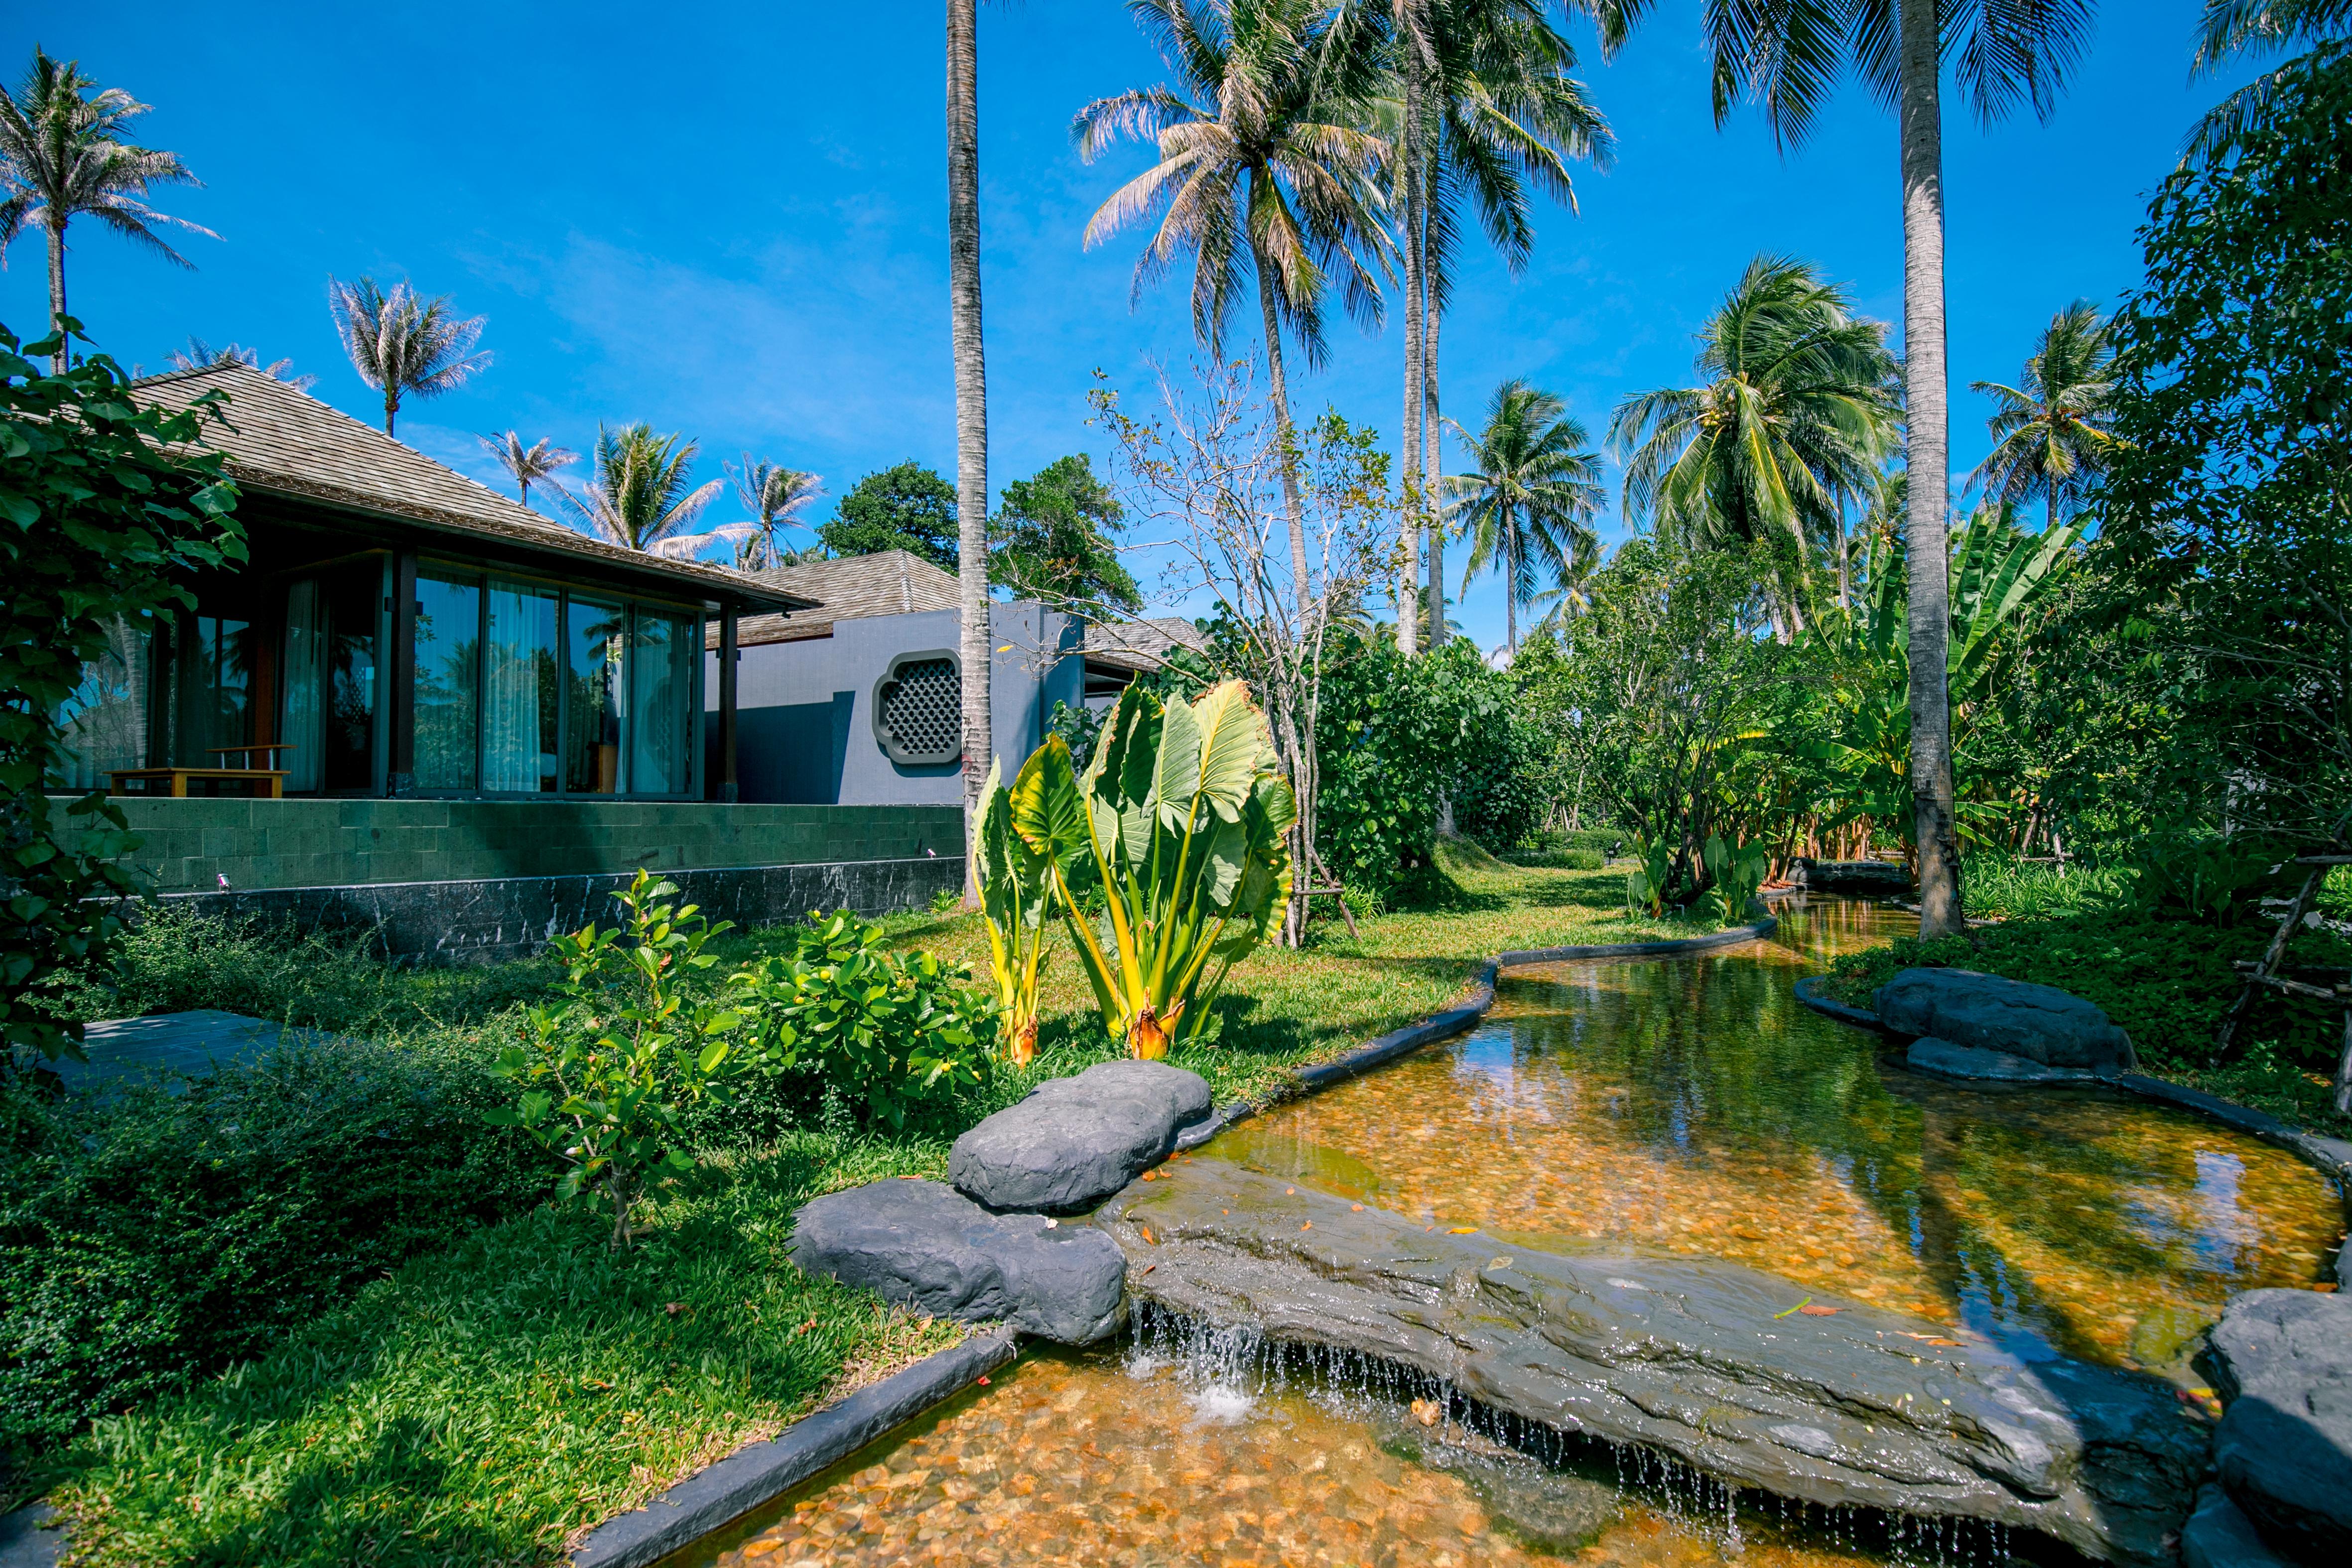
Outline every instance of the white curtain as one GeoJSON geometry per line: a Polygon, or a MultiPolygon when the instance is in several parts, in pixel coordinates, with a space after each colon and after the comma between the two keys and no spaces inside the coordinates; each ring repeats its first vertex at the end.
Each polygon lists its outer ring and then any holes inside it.
{"type": "Polygon", "coordinates": [[[76,691],[62,704],[58,717],[64,729],[64,756],[51,781],[57,787],[74,790],[102,790],[110,786],[110,770],[141,768],[147,761],[149,646],[143,630],[126,617],[117,616],[107,626],[108,647],[99,658],[84,665],[76,691]]]}
{"type": "Polygon", "coordinates": [[[554,771],[554,595],[519,584],[492,582],[489,592],[488,631],[483,662],[483,789],[497,792],[537,792],[551,786],[554,771]]]}
{"type": "Polygon", "coordinates": [[[684,794],[688,785],[688,742],[690,732],[691,659],[699,655],[699,647],[688,647],[694,623],[641,607],[635,613],[629,681],[631,757],[628,788],[641,794],[684,794]]]}
{"type": "Polygon", "coordinates": [[[321,788],[324,737],[320,706],[325,681],[326,635],[324,600],[317,579],[295,581],[289,588],[283,688],[283,722],[278,735],[290,748],[278,753],[278,765],[289,773],[283,787],[293,792],[314,792],[321,788]]]}

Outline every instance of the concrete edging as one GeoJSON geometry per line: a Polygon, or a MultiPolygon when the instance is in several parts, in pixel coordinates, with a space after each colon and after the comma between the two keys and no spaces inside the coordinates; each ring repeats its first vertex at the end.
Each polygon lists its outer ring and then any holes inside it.
{"type": "Polygon", "coordinates": [[[1002,1329],[978,1333],[804,1417],[771,1440],[749,1446],[706,1468],[641,1507],[598,1525],[567,1558],[572,1568],[641,1568],[734,1522],[1015,1358],[1019,1336],[1013,1330],[1002,1329]]]}
{"type": "MultiPolygon", "coordinates": [[[[2136,1072],[2101,1072],[2087,1079],[2086,1087],[2110,1086],[2143,1099],[2187,1110],[2291,1152],[2337,1183],[2348,1220],[2352,1220],[2352,1142],[2303,1131],[2267,1113],[2199,1090],[2136,1072]]],[[[1890,1033],[1874,1014],[1819,994],[1817,985],[1831,977],[1818,974],[1799,979],[1793,987],[1799,1002],[1839,1022],[1885,1034],[1890,1033]]],[[[2336,1269],[2339,1283],[2352,1286],[2352,1246],[2338,1252],[2336,1269]]]]}
{"type": "MultiPolygon", "coordinates": [[[[1503,952],[1485,962],[1464,1003],[1372,1040],[1329,1061],[1298,1069],[1294,1077],[1304,1090],[1310,1093],[1377,1067],[1426,1045],[1460,1034],[1476,1023],[1494,1005],[1496,983],[1501,969],[1533,964],[1589,959],[1675,956],[1766,938],[1777,928],[1777,916],[1767,919],[1696,938],[1503,952]]],[[[1199,1147],[1219,1132],[1255,1115],[1262,1107],[1238,1100],[1180,1133],[1173,1147],[1180,1152],[1199,1147]]]]}

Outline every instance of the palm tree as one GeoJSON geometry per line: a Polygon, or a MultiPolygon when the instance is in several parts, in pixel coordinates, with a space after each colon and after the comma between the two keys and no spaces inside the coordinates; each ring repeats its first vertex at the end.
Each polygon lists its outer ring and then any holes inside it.
{"type": "Polygon", "coordinates": [[[1971,391],[1994,398],[1998,407],[1988,426],[1997,445],[1969,479],[1992,495],[2012,502],[2042,496],[2051,527],[2080,507],[2084,492],[2122,443],[2108,430],[2113,387],[2106,324],[2089,300],[2076,300],[2056,315],[2045,328],[2024,367],[2023,390],[1991,382],[1971,382],[1971,391]]]}
{"type": "MultiPolygon", "coordinates": [[[[2211,72],[2229,58],[2281,51],[2297,42],[2312,43],[2352,30],[2352,0],[2208,0],[2199,26],[2193,68],[2200,75],[2211,72]]],[[[2210,158],[2221,151],[2268,110],[2276,89],[2276,72],[2267,72],[2238,89],[2202,118],[2193,131],[2185,152],[2189,158],[2210,158]]]]}
{"type": "Polygon", "coordinates": [[[472,352],[487,318],[457,319],[446,295],[426,300],[404,282],[385,292],[369,276],[345,285],[331,276],[328,287],[330,309],[339,337],[353,367],[367,384],[383,392],[385,434],[393,435],[396,413],[404,395],[430,398],[453,389],[492,363],[490,353],[472,352]]]}
{"type": "MultiPolygon", "coordinates": [[[[960,654],[962,670],[963,781],[967,826],[974,826],[993,751],[991,704],[990,567],[987,552],[988,516],[986,383],[983,350],[980,250],[975,0],[949,0],[947,14],[949,218],[951,335],[957,408],[960,654]]],[[[967,865],[966,902],[978,902],[976,876],[967,865]]]]}
{"type": "MultiPolygon", "coordinates": [[[[1931,937],[1964,932],[1954,811],[1948,670],[1949,624],[1947,535],[1949,496],[1948,376],[1943,268],[1942,63],[1948,56],[1979,123],[1990,124],[2023,100],[2046,122],[2089,35],[2096,0],[1706,0],[1703,26],[1713,58],[1712,104],[1718,127],[1743,94],[1759,100],[1777,139],[1785,146],[1801,143],[1840,72],[1850,63],[1880,100],[1896,111],[1899,125],[1905,259],[1906,465],[1923,480],[1910,486],[1907,542],[1911,763],[1920,858],[1921,934],[1931,937]]],[[[1651,0],[1581,0],[1602,16],[1603,36],[1621,39],[1651,0]]]]}
{"type": "Polygon", "coordinates": [[[792,563],[802,558],[801,553],[781,548],[777,536],[788,526],[804,526],[797,516],[824,493],[821,476],[760,460],[745,452],[740,467],[729,466],[738,497],[751,516],[756,532],[738,546],[737,565],[748,571],[792,563]]]}
{"type": "Polygon", "coordinates": [[[318,380],[315,374],[293,373],[291,358],[279,358],[265,366],[260,363],[258,351],[233,342],[217,350],[203,338],[191,334],[184,348],[172,352],[168,357],[173,367],[184,371],[206,369],[225,365],[240,365],[306,393],[318,380]]]}
{"type": "Polygon", "coordinates": [[[1755,258],[1699,334],[1698,385],[1663,389],[1627,398],[1612,417],[1612,444],[1625,465],[1624,504],[1628,518],[1700,549],[1788,541],[1789,573],[1776,613],[1785,634],[1803,627],[1806,569],[1818,543],[1840,532],[1844,505],[1873,491],[1877,471],[1893,448],[1898,416],[1894,364],[1880,325],[1854,317],[1846,295],[1801,261],[1764,255],[1755,258]]]}
{"type": "MultiPolygon", "coordinates": [[[[1405,464],[1433,499],[1441,489],[1442,428],[1438,407],[1440,321],[1449,299],[1460,208],[1475,205],[1482,226],[1513,273],[1522,270],[1533,246],[1529,186],[1577,210],[1569,162],[1580,158],[1605,170],[1612,141],[1606,123],[1570,73],[1577,64],[1573,47],[1532,0],[1391,0],[1401,77],[1398,192],[1406,296],[1405,464]]],[[[1423,524],[1432,602],[1442,596],[1444,531],[1423,524]]],[[[1408,562],[1419,553],[1408,539],[1408,562]]]]}
{"type": "Polygon", "coordinates": [[[592,484],[578,495],[562,491],[597,535],[625,548],[671,559],[690,559],[713,543],[746,538],[755,531],[753,523],[732,523],[695,534],[685,531],[725,488],[724,480],[713,479],[695,488],[690,485],[691,467],[699,447],[678,433],[659,437],[648,423],[641,422],[614,431],[600,425],[594,449],[592,484]]]}
{"type": "Polygon", "coordinates": [[[519,487],[519,500],[527,507],[529,500],[529,488],[531,482],[552,479],[552,476],[578,461],[578,455],[571,450],[553,447],[550,439],[544,437],[528,446],[521,442],[519,433],[511,429],[496,435],[480,435],[478,439],[519,487]]]}
{"type": "Polygon", "coordinates": [[[1515,378],[1499,385],[1490,400],[1486,425],[1476,437],[1459,430],[1477,471],[1444,479],[1442,488],[1453,500],[1448,511],[1465,526],[1472,552],[1464,575],[1464,593],[1472,578],[1500,564],[1506,591],[1507,645],[1515,656],[1518,644],[1517,610],[1536,601],[1547,574],[1557,587],[1583,582],[1598,559],[1599,541],[1594,525],[1601,502],[1598,459],[1583,425],[1569,416],[1561,398],[1515,378]]]}
{"type": "MultiPolygon", "coordinates": [[[[1162,212],[1134,273],[1135,297],[1186,251],[1194,258],[1191,303],[1196,336],[1219,355],[1246,266],[1255,276],[1278,439],[1286,452],[1294,446],[1282,340],[1286,331],[1310,367],[1323,361],[1325,293],[1336,274],[1345,309],[1370,328],[1381,320],[1381,279],[1388,271],[1382,184],[1389,148],[1368,129],[1379,80],[1370,19],[1356,9],[1315,0],[1135,0],[1131,7],[1181,80],[1181,91],[1161,87],[1096,100],[1077,112],[1072,136],[1089,163],[1121,135],[1155,141],[1160,161],[1112,195],[1091,217],[1084,239],[1088,248],[1162,212]]],[[[1302,605],[1310,597],[1303,507],[1294,464],[1281,466],[1295,590],[1302,605]]]]}
{"type": "Polygon", "coordinates": [[[60,374],[69,367],[64,263],[67,230],[72,217],[85,216],[182,268],[194,266],[156,234],[152,226],[167,225],[217,239],[212,230],[155,211],[143,199],[152,186],[167,184],[201,184],[174,153],[138,146],[121,138],[131,120],[151,109],[118,88],[82,96],[99,84],[79,73],[77,61],[58,62],[37,47],[31,66],[15,93],[0,88],[0,252],[27,226],[38,226],[47,235],[51,328],[59,336],[51,368],[60,374]]]}

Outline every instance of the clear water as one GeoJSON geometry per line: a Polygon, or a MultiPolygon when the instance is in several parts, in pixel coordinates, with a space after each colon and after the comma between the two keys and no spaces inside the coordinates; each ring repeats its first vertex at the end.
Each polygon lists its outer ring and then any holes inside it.
{"type": "MultiPolygon", "coordinates": [[[[2296,1158],[2185,1114],[2097,1090],[1972,1090],[1920,1078],[1881,1058],[1882,1041],[1803,1009],[1789,988],[1836,952],[1909,931],[1910,918],[1864,904],[1789,908],[1775,939],[1688,960],[1589,962],[1513,972],[1482,1028],[1235,1129],[1202,1151],[1402,1212],[1560,1249],[1602,1245],[1734,1258],[1820,1292],[1908,1310],[2028,1355],[2067,1354],[2195,1381],[2187,1352],[2232,1290],[2315,1282],[2343,1228],[2334,1188],[2296,1158]]],[[[2029,1544],[1940,1521],[1850,1520],[1742,1493],[1624,1453],[1527,1456],[1497,1444],[1407,1386],[1281,1374],[1242,1334],[1168,1333],[1163,1323],[1118,1351],[1036,1352],[675,1562],[677,1568],[920,1563],[1622,1564],[1629,1568],[1835,1568],[1891,1563],[1996,1563],[2029,1544]]]]}

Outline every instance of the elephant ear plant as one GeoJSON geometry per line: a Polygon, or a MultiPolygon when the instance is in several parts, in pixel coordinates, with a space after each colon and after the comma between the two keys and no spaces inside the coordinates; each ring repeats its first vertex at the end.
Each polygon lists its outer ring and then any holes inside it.
{"type": "Polygon", "coordinates": [[[1226,681],[1189,703],[1129,687],[1114,706],[1083,775],[1076,773],[1066,744],[1056,735],[1027,759],[1011,790],[1012,826],[1049,879],[1109,1031],[1140,1058],[1163,1058],[1172,1040],[1210,1037],[1211,1005],[1232,965],[1262,942],[1288,900],[1293,873],[1289,835],[1297,816],[1291,791],[1279,771],[1266,721],[1240,681],[1226,681]],[[1099,892],[1100,927],[1087,916],[1087,901],[1099,892]]]}
{"type": "Polygon", "coordinates": [[[1045,954],[1045,934],[1053,889],[1047,864],[1051,851],[1034,848],[1014,830],[1011,793],[1003,785],[1000,764],[992,761],[982,791],[972,852],[973,873],[991,943],[992,969],[1001,1006],[1002,1038],[1006,1060],[1014,1067],[1025,1066],[1035,1055],[1039,1024],[1037,989],[1045,954]]]}

